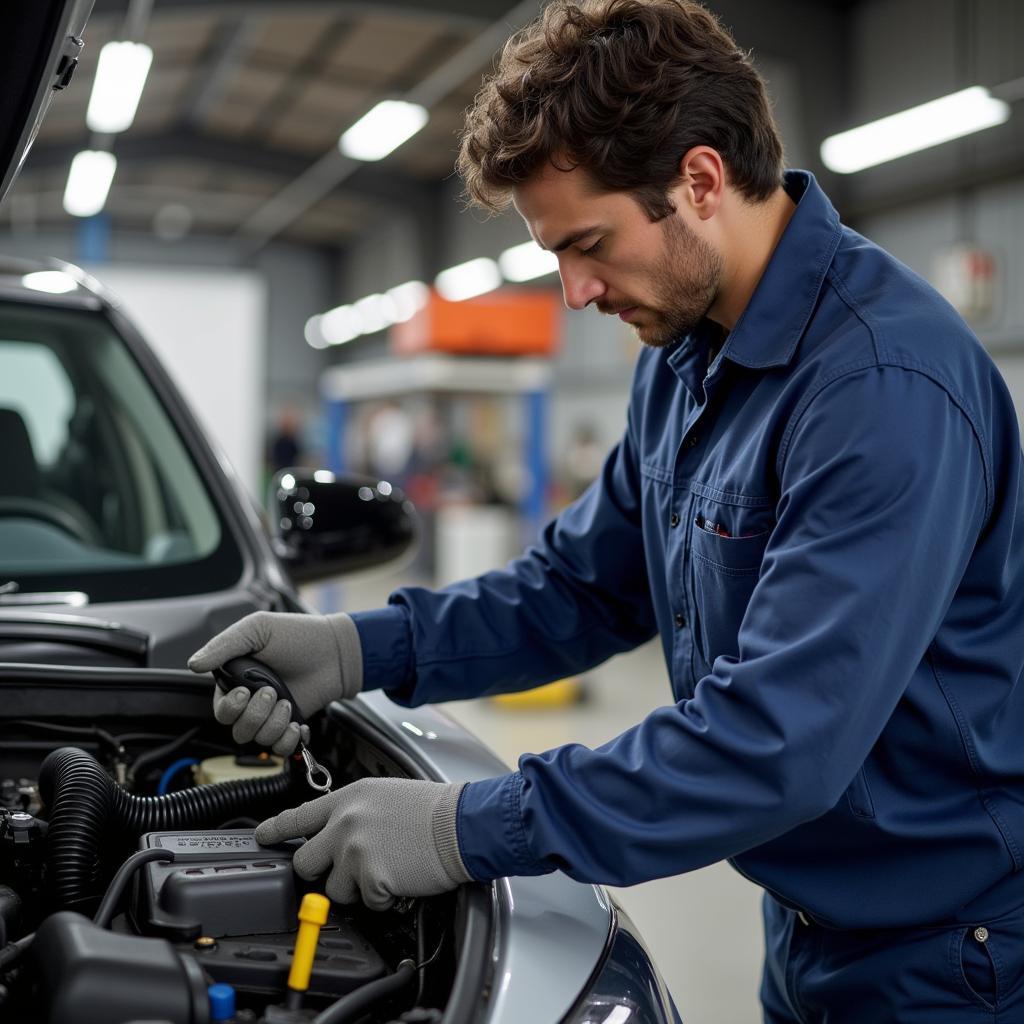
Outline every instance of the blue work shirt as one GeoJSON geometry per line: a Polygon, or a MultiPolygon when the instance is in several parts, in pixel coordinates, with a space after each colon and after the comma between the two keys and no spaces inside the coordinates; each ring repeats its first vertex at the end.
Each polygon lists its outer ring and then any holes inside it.
{"type": "Polygon", "coordinates": [[[985,919],[1024,903],[1024,524],[1020,442],[1013,402],[994,364],[954,310],[906,266],[845,226],[810,174],[790,171],[785,186],[797,207],[746,309],[709,367],[709,323],[669,347],[640,352],[624,433],[592,487],[546,527],[538,544],[506,568],[438,590],[402,588],[384,609],[356,615],[367,682],[408,705],[523,689],[578,672],[660,634],[674,699],[601,748],[572,744],[520,758],[517,772],[467,785],[459,802],[458,835],[465,866],[479,880],[560,870],[581,881],[626,885],[730,859],[740,872],[826,927],[884,927],[985,919]]]}

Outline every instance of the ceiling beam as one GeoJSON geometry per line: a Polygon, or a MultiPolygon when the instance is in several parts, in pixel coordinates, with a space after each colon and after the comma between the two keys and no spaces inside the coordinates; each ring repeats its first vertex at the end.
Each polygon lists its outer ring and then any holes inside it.
{"type": "MultiPolygon", "coordinates": [[[[248,217],[239,228],[239,234],[248,238],[254,251],[262,247],[307,210],[353,175],[362,164],[358,161],[342,156],[337,146],[331,146],[327,152],[248,217]]],[[[540,6],[540,0],[521,0],[434,69],[401,97],[406,100],[420,104],[429,110],[462,84],[469,75],[487,65],[511,33],[536,16],[540,6]]]]}
{"type": "Polygon", "coordinates": [[[219,27],[214,40],[202,60],[203,65],[184,103],[184,121],[190,125],[199,125],[219,100],[231,76],[243,59],[254,25],[240,16],[225,20],[219,27]]]}
{"type": "MultiPolygon", "coordinates": [[[[172,160],[193,160],[228,169],[264,173],[285,180],[293,180],[308,169],[309,159],[249,141],[235,141],[205,134],[190,128],[182,128],[147,136],[128,133],[115,139],[113,151],[123,166],[165,163],[172,160]]],[[[438,204],[442,186],[438,183],[416,179],[379,166],[362,165],[337,189],[337,194],[356,196],[379,205],[420,215],[424,207],[438,204]]],[[[37,143],[30,152],[26,168],[27,174],[56,167],[67,167],[74,156],[82,147],[81,142],[59,144],[37,143]]]]}
{"type": "MultiPolygon", "coordinates": [[[[232,168],[253,170],[285,178],[301,172],[308,164],[307,160],[284,151],[268,148],[249,142],[241,143],[204,134],[190,128],[182,128],[151,135],[128,133],[116,137],[112,147],[114,153],[124,165],[175,160],[196,160],[232,168]]],[[[68,166],[72,158],[82,148],[86,135],[81,139],[65,143],[36,142],[25,166],[29,175],[38,170],[68,166]]]]}
{"type": "Polygon", "coordinates": [[[328,67],[336,49],[354,30],[353,23],[346,21],[338,21],[327,26],[285,74],[273,96],[262,105],[257,122],[248,133],[249,138],[258,138],[264,127],[272,127],[281,115],[289,112],[295,101],[309,82],[316,79],[322,70],[328,67]]]}
{"type": "MultiPolygon", "coordinates": [[[[508,5],[502,0],[392,0],[290,0],[286,6],[278,0],[165,0],[160,0],[156,13],[157,17],[173,12],[236,17],[282,15],[294,16],[327,11],[342,21],[372,17],[428,23],[455,30],[474,31],[484,27],[502,14],[508,5]]],[[[125,14],[125,0],[94,0],[93,17],[125,14]]]]}

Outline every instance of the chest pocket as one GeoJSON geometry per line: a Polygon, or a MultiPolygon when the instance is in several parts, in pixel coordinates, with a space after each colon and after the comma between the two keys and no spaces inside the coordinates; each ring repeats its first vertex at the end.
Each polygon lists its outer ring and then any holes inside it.
{"type": "Polygon", "coordinates": [[[760,572],[762,559],[771,533],[770,510],[764,509],[728,510],[733,514],[724,516],[719,508],[703,508],[699,498],[696,504],[696,515],[691,525],[691,565],[696,623],[694,632],[699,654],[704,662],[703,671],[709,670],[716,658],[723,655],[738,656],[738,631],[760,572]]]}

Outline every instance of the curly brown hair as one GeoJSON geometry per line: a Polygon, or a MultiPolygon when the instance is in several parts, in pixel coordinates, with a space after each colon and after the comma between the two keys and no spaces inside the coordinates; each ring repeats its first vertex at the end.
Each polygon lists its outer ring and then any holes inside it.
{"type": "Polygon", "coordinates": [[[708,145],[720,153],[730,182],[748,201],[766,200],[782,183],[782,146],[761,75],[712,13],[693,0],[552,0],[539,18],[507,40],[495,71],[487,76],[466,117],[457,165],[470,202],[496,213],[508,206],[512,188],[528,179],[547,161],[564,170],[582,166],[600,190],[631,192],[652,220],[659,220],[675,210],[666,193],[680,177],[680,158],[694,146],[708,145]]]}

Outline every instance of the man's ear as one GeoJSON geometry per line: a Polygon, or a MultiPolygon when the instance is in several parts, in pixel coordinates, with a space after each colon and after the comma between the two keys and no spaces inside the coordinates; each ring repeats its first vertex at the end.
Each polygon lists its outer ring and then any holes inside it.
{"type": "Polygon", "coordinates": [[[708,220],[717,212],[722,201],[725,185],[725,168],[720,154],[711,147],[697,146],[688,151],[680,161],[680,183],[673,191],[678,191],[679,198],[690,206],[701,220],[708,220]]]}

